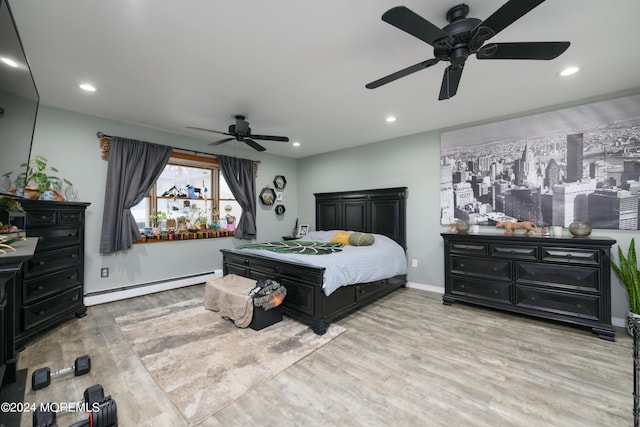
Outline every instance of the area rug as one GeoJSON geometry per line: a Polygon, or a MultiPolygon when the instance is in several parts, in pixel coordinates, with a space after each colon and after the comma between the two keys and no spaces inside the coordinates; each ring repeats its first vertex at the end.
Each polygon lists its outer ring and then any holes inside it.
{"type": "Polygon", "coordinates": [[[202,299],[195,299],[120,317],[115,319],[126,340],[155,380],[190,424],[196,424],[208,418],[227,405],[297,362],[344,332],[345,328],[338,325],[331,325],[326,334],[319,337],[306,325],[285,316],[282,321],[259,331],[238,328],[230,321],[222,319],[217,313],[205,309],[202,299]]]}

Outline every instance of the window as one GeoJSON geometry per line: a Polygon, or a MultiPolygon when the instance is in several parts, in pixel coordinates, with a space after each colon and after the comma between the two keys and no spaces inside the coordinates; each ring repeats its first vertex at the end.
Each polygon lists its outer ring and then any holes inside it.
{"type": "Polygon", "coordinates": [[[216,158],[174,152],[169,162],[148,195],[137,205],[133,207],[131,211],[142,234],[146,236],[157,235],[177,234],[201,231],[233,231],[242,211],[221,174],[216,158]]]}

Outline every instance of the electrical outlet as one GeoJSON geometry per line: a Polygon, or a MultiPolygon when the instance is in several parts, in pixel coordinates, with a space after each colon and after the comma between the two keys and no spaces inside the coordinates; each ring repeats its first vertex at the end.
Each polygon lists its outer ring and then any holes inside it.
{"type": "Polygon", "coordinates": [[[411,265],[413,268],[417,268],[418,266],[418,260],[416,259],[412,259],[411,265]]]}
{"type": "Polygon", "coordinates": [[[106,268],[101,268],[100,272],[100,276],[101,278],[105,278],[109,277],[109,268],[104,267],[106,268]]]}

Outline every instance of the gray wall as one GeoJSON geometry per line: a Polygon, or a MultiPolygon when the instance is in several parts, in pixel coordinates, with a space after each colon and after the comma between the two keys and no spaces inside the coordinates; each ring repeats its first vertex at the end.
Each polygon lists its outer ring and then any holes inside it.
{"type": "Polygon", "coordinates": [[[260,159],[259,172],[256,182],[258,190],[267,185],[273,186],[274,175],[284,175],[288,180],[283,195],[283,203],[288,209],[283,217],[277,217],[272,206],[267,208],[257,205],[258,240],[278,240],[282,235],[289,234],[294,225],[297,214],[296,160],[243,149],[234,149],[235,143],[226,144],[214,150],[206,145],[208,141],[191,138],[50,107],[42,106],[39,112],[32,150],[32,156],[39,154],[47,158],[50,165],[58,168],[61,176],[71,181],[78,190],[78,201],[91,203],[87,211],[86,222],[85,286],[88,293],[212,272],[222,267],[221,248],[227,248],[248,242],[240,239],[227,238],[134,245],[130,250],[104,256],[98,252],[102,219],[105,183],[108,163],[99,158],[101,153],[96,133],[100,131],[110,135],[115,135],[204,152],[231,155],[252,159],[260,159]],[[103,266],[110,268],[110,278],[100,278],[100,270],[103,266]]]}
{"type": "MultiPolygon", "coordinates": [[[[418,261],[418,268],[409,267],[408,280],[414,283],[444,288],[444,268],[443,245],[440,233],[448,231],[448,227],[440,226],[440,206],[439,181],[440,133],[454,128],[448,128],[366,145],[302,159],[298,162],[298,195],[300,220],[315,226],[314,192],[320,192],[405,186],[409,188],[407,219],[407,254],[410,266],[412,258],[418,261]]],[[[619,319],[624,319],[628,304],[626,292],[612,270],[612,317],[619,319]]],[[[604,236],[616,239],[626,253],[631,238],[638,235],[638,231],[606,230],[593,230],[592,236],[604,236]]],[[[494,121],[532,114],[610,98],[638,93],[638,89],[585,100],[579,103],[560,105],[534,111],[497,118],[494,121]]],[[[469,124],[457,128],[473,125],[469,124]]]]}
{"type": "MultiPolygon", "coordinates": [[[[79,190],[78,200],[92,203],[87,212],[86,258],[86,291],[93,292],[211,272],[222,267],[219,249],[236,246],[245,242],[234,238],[138,245],[129,250],[114,255],[102,256],[98,251],[107,163],[100,159],[100,151],[96,131],[178,147],[261,160],[257,186],[258,191],[266,185],[272,186],[274,175],[284,175],[287,179],[283,203],[288,210],[283,217],[276,217],[272,207],[265,208],[258,204],[258,241],[276,240],[289,233],[297,217],[301,223],[315,224],[314,193],[321,192],[407,186],[409,190],[407,208],[408,260],[417,259],[418,267],[409,267],[409,282],[443,288],[443,251],[440,233],[448,230],[439,224],[439,135],[444,129],[370,144],[297,160],[236,148],[232,145],[217,147],[215,152],[201,140],[49,107],[42,106],[38,117],[32,154],[41,154],[60,170],[60,176],[71,180],[79,190]],[[105,279],[100,278],[100,267],[109,267],[111,275],[105,279]]],[[[627,301],[625,290],[612,272],[612,316],[620,319],[625,316],[627,301]]],[[[626,252],[630,240],[639,233],[615,230],[594,230],[593,236],[606,236],[616,239],[626,252]]],[[[499,120],[567,107],[567,104],[494,119],[499,120]]],[[[581,103],[638,93],[640,89],[586,100],[581,103]]]]}

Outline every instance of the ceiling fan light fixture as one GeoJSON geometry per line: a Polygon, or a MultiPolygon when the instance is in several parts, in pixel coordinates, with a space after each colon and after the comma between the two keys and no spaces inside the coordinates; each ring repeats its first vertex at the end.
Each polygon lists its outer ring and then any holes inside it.
{"type": "Polygon", "coordinates": [[[300,147],[301,145],[301,143],[297,141],[296,141],[292,143],[292,146],[296,147],[300,147]]]}
{"type": "Polygon", "coordinates": [[[396,121],[396,117],[394,116],[390,116],[386,117],[385,121],[388,123],[392,123],[396,121]]]}
{"type": "Polygon", "coordinates": [[[572,75],[576,73],[580,70],[580,68],[576,66],[570,66],[572,67],[568,67],[562,70],[559,74],[562,77],[566,77],[572,75]]]}
{"type": "Polygon", "coordinates": [[[96,91],[96,87],[88,83],[82,83],[78,86],[83,90],[89,92],[94,92],[96,91]]]}

